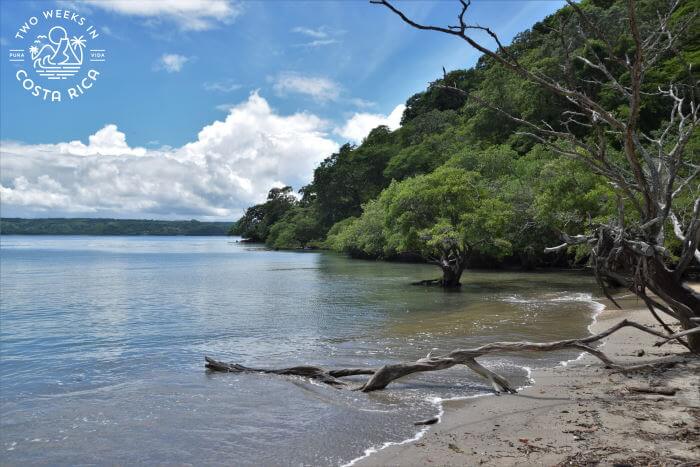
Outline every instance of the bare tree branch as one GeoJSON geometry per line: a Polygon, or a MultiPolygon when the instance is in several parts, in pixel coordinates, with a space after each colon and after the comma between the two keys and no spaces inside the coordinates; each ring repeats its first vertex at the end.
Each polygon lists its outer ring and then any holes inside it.
{"type": "Polygon", "coordinates": [[[516,393],[515,387],[504,378],[481,364],[475,359],[487,355],[516,353],[545,352],[569,349],[574,349],[589,353],[603,362],[606,367],[618,370],[625,370],[625,368],[611,360],[608,356],[589,345],[607,337],[623,328],[632,327],[665,340],[664,342],[681,337],[679,334],[667,335],[635,322],[624,320],[602,332],[583,338],[541,343],[529,342],[497,342],[470,349],[459,349],[440,356],[427,356],[416,361],[386,365],[379,368],[357,368],[325,369],[313,366],[300,366],[278,369],[253,368],[234,363],[223,363],[205,355],[205,367],[212,371],[240,373],[260,373],[302,377],[312,379],[337,388],[348,387],[347,383],[339,379],[347,376],[370,375],[369,379],[359,386],[354,386],[350,389],[368,392],[385,389],[391,382],[414,373],[438,371],[450,368],[456,365],[464,365],[490,382],[496,393],[505,392],[516,393]]]}

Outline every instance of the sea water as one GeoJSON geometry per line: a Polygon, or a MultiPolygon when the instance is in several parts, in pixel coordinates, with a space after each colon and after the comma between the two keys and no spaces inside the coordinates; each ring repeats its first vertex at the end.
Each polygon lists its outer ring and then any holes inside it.
{"type": "MultiPolygon", "coordinates": [[[[388,443],[412,439],[420,430],[412,422],[437,415],[443,399],[489,393],[489,385],[464,367],[403,378],[382,391],[367,394],[330,387],[299,378],[268,375],[210,373],[204,369],[204,355],[247,365],[277,367],[307,364],[334,367],[377,366],[499,340],[546,340],[584,336],[598,305],[592,301],[593,279],[578,273],[465,272],[459,292],[409,285],[414,281],[435,277],[439,271],[428,265],[351,260],[333,253],[272,251],[224,237],[98,237],[4,236],[0,238],[0,460],[4,464],[46,464],[342,465],[388,443]]],[[[575,351],[536,355],[505,355],[481,360],[517,385],[529,384],[526,367],[549,366],[576,355],[575,351]]]]}

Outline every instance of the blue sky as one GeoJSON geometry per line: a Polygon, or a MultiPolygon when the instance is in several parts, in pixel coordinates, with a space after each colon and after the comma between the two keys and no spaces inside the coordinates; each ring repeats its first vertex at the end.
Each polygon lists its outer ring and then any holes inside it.
{"type": "MultiPolygon", "coordinates": [[[[374,124],[387,123],[396,126],[402,102],[440,75],[442,69],[468,68],[479,56],[455,38],[411,29],[385,9],[362,1],[291,1],[163,0],[157,1],[99,0],[91,2],[9,1],[0,2],[2,60],[0,78],[0,138],[2,142],[2,214],[47,217],[62,215],[180,218],[235,218],[246,204],[260,199],[272,183],[291,183],[297,187],[308,180],[314,165],[337,145],[349,140],[359,141],[374,124]],[[8,61],[8,50],[18,46],[14,31],[28,18],[52,7],[81,13],[101,32],[95,43],[107,50],[107,61],[100,64],[100,76],[91,90],[77,99],[58,103],[45,102],[21,88],[14,74],[20,65],[8,61]],[[162,200],[142,186],[162,183],[156,164],[165,159],[202,168],[202,185],[195,190],[184,186],[181,200],[172,194],[162,200]],[[80,200],[75,187],[87,183],[85,170],[111,168],[114,181],[137,168],[150,170],[155,172],[125,179],[125,187],[109,186],[80,200]],[[239,180],[238,195],[224,195],[226,180],[239,180]],[[206,193],[206,181],[225,175],[215,193],[206,193]],[[266,160],[260,155],[272,146],[281,151],[278,159],[266,160]],[[236,142],[233,156],[219,146],[228,138],[236,142]],[[289,166],[288,170],[260,170],[260,166],[289,166]],[[101,200],[112,191],[120,200],[101,200]],[[250,138],[251,147],[241,143],[250,138]]],[[[506,41],[562,6],[563,1],[476,1],[470,9],[471,21],[491,27],[506,41]]],[[[453,1],[413,1],[400,4],[411,16],[421,21],[444,25],[453,23],[459,5],[453,1]]],[[[110,183],[108,176],[92,182],[110,183]]]]}

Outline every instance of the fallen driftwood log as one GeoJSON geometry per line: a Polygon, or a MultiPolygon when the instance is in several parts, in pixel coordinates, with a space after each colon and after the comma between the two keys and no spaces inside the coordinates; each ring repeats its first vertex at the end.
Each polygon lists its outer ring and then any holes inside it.
{"type": "Polygon", "coordinates": [[[660,386],[656,387],[646,386],[627,386],[626,388],[629,392],[651,394],[656,394],[668,396],[674,396],[679,389],[672,387],[666,387],[660,386]]]}
{"type": "Polygon", "coordinates": [[[384,389],[391,382],[413,373],[443,370],[458,365],[464,365],[490,382],[496,393],[506,392],[515,393],[516,389],[504,378],[480,364],[476,359],[483,356],[498,354],[520,352],[537,352],[576,349],[591,354],[603,362],[607,368],[624,371],[625,367],[615,363],[602,352],[588,345],[605,338],[624,327],[631,327],[667,340],[673,337],[626,319],[603,332],[583,338],[542,343],[526,342],[497,342],[470,349],[459,349],[440,356],[429,355],[414,362],[408,362],[386,365],[379,368],[358,368],[328,369],[312,366],[300,366],[278,369],[253,368],[234,363],[223,363],[205,355],[205,367],[213,371],[240,373],[261,373],[281,375],[292,375],[312,379],[339,388],[348,387],[348,383],[338,378],[350,376],[365,375],[370,376],[365,383],[350,389],[366,392],[384,389]]]}
{"type": "Polygon", "coordinates": [[[431,425],[435,424],[439,421],[439,417],[433,417],[431,418],[414,422],[414,426],[431,425]]]}

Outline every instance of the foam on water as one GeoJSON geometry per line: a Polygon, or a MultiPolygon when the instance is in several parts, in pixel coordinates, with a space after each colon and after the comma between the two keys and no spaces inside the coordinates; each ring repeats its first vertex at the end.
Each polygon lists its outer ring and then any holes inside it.
{"type": "MultiPolygon", "coordinates": [[[[593,334],[593,326],[597,323],[597,319],[600,314],[606,309],[605,305],[601,303],[594,300],[591,296],[589,300],[593,306],[593,310],[591,322],[588,326],[588,330],[590,334],[593,334]]],[[[574,362],[580,361],[588,352],[581,352],[576,358],[568,360],[562,361],[561,360],[560,364],[565,367],[574,362]]],[[[600,344],[601,347],[605,345],[604,342],[600,344]]]]}
{"type": "MultiPolygon", "coordinates": [[[[591,321],[588,327],[588,331],[592,334],[592,327],[597,321],[597,317],[605,309],[605,305],[594,300],[592,294],[586,293],[574,293],[548,298],[540,298],[526,299],[515,296],[509,296],[502,300],[509,303],[526,304],[548,302],[580,302],[590,304],[593,311],[591,317],[591,321]]],[[[396,442],[385,442],[379,446],[374,446],[366,449],[362,455],[341,466],[346,467],[352,466],[361,461],[382,450],[392,446],[398,446],[412,443],[421,439],[430,431],[430,426],[425,426],[412,437],[396,442]]],[[[496,395],[493,393],[479,393],[473,395],[448,397],[444,398],[438,397],[430,397],[426,399],[437,407],[437,412],[435,425],[440,423],[445,413],[444,406],[444,402],[466,400],[496,395]]],[[[528,366],[521,366],[522,369],[526,371],[528,384],[516,388],[518,392],[533,386],[535,383],[533,376],[533,368],[528,366]]],[[[572,362],[578,361],[585,356],[586,352],[581,352],[576,358],[568,360],[562,361],[558,364],[565,367],[572,362]]]]}

